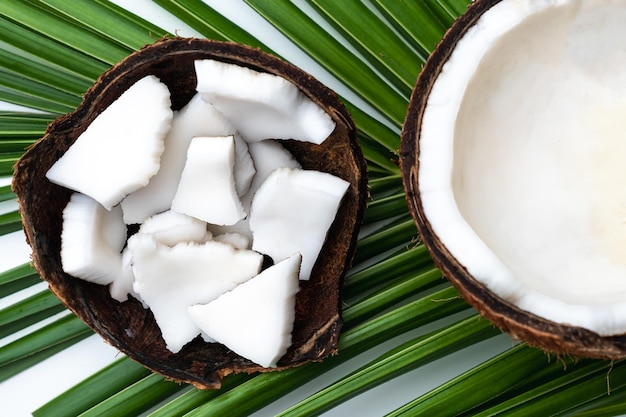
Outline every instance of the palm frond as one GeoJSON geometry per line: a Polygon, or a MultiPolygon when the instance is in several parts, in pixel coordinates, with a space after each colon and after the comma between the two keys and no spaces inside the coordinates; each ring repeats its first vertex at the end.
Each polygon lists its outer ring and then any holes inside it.
{"type": "MultiPolygon", "coordinates": [[[[34,411],[35,417],[87,415],[248,415],[292,394],[297,387],[317,381],[301,399],[291,401],[279,411],[284,415],[317,415],[412,370],[448,357],[478,343],[491,343],[499,331],[477,315],[441,276],[421,242],[407,207],[398,166],[399,136],[411,90],[423,63],[457,16],[464,12],[470,0],[431,0],[417,1],[349,0],[342,2],[323,0],[292,1],[244,0],[251,13],[273,26],[298,50],[314,61],[336,81],[343,100],[357,124],[360,142],[369,167],[370,198],[353,266],[343,284],[345,326],[340,341],[340,354],[327,360],[276,373],[228,376],[219,391],[201,391],[169,382],[123,356],[34,411]]],[[[0,111],[0,176],[11,177],[13,165],[27,147],[44,134],[47,124],[60,114],[72,111],[98,75],[133,51],[164,36],[174,36],[176,29],[169,31],[107,0],[3,0],[0,4],[0,100],[28,108],[22,112],[0,111]]],[[[623,401],[626,394],[626,362],[557,360],[523,344],[506,349],[435,388],[399,404],[390,415],[558,415],[578,412],[584,416],[615,415],[624,411],[623,401]]],[[[22,259],[11,268],[0,272],[0,301],[6,302],[0,310],[0,384],[12,384],[11,378],[94,333],[67,310],[40,283],[39,275],[22,259]]],[[[254,27],[243,28],[202,0],[153,0],[156,5],[206,37],[251,45],[282,56],[284,51],[273,51],[256,37],[254,27]]],[[[9,185],[0,186],[0,203],[9,207],[0,213],[0,241],[20,232],[20,220],[9,185]]]]}
{"type": "Polygon", "coordinates": [[[150,374],[149,370],[126,357],[117,360],[85,380],[80,384],[67,391],[53,400],[33,412],[34,416],[52,415],[54,413],[58,413],[58,415],[76,416],[106,400],[110,397],[132,385],[150,374]]]}

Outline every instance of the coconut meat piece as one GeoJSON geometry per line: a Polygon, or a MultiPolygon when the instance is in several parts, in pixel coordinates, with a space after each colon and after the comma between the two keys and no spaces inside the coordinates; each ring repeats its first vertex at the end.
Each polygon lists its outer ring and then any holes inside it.
{"type": "Polygon", "coordinates": [[[232,122],[245,140],[251,142],[270,138],[279,139],[292,139],[320,144],[331,134],[335,127],[334,121],[322,108],[306,96],[293,84],[284,78],[272,74],[255,71],[249,68],[214,60],[195,60],[195,67],[197,79],[197,90],[205,101],[212,104],[232,122]]]}
{"type": "Polygon", "coordinates": [[[176,192],[185,164],[189,145],[193,137],[204,136],[212,136],[233,135],[235,142],[235,182],[238,195],[246,194],[255,173],[255,169],[246,143],[229,120],[209,103],[204,102],[197,93],[182,109],[174,114],[171,128],[165,139],[165,148],[161,157],[160,168],[147,185],[126,197],[122,202],[125,222],[129,224],[140,223],[150,216],[169,209],[173,198],[176,192]]]}
{"type": "Polygon", "coordinates": [[[220,136],[216,137],[199,137],[193,138],[188,148],[186,164],[183,170],[178,188],[171,204],[172,210],[187,214],[212,224],[223,225],[232,225],[243,219],[246,215],[236,190],[234,178],[234,157],[235,149],[233,136],[220,136]]]}
{"type": "Polygon", "coordinates": [[[142,301],[140,296],[135,292],[133,287],[134,283],[134,274],[132,268],[132,253],[126,246],[121,252],[122,264],[121,273],[115,277],[109,286],[109,291],[112,298],[120,302],[124,302],[128,300],[129,295],[142,302],[145,308],[149,307],[142,301]]]}
{"type": "Polygon", "coordinates": [[[139,228],[138,233],[145,233],[152,234],[159,243],[170,246],[183,242],[199,242],[205,240],[207,229],[206,231],[207,224],[203,221],[185,214],[169,210],[164,212],[151,216],[142,223],[139,228]]]}
{"type": "Polygon", "coordinates": [[[73,193],[63,212],[63,227],[61,237],[61,258],[63,270],[70,275],[92,282],[103,285],[109,284],[121,274],[122,268],[122,259],[121,252],[126,240],[126,227],[122,219],[121,209],[117,206],[113,207],[110,211],[106,209],[95,200],[90,197],[80,193],[73,193]]]}
{"type": "Polygon", "coordinates": [[[502,1],[487,11],[459,42],[434,85],[422,120],[419,161],[419,188],[425,214],[435,234],[470,274],[499,296],[525,310],[555,322],[584,327],[605,336],[626,333],[626,192],[622,183],[626,146],[624,140],[626,105],[626,48],[623,43],[626,33],[624,2],[605,1],[577,2],[520,0],[502,1]]]}
{"type": "MultiPolygon", "coordinates": [[[[276,169],[285,167],[290,168],[301,168],[301,166],[289,151],[277,140],[268,139],[261,141],[248,143],[248,148],[256,169],[256,172],[251,182],[250,187],[247,193],[241,197],[241,202],[245,211],[249,214],[253,197],[260,186],[271,173],[276,169]]],[[[226,233],[234,233],[245,236],[252,242],[252,234],[249,224],[249,218],[246,217],[234,225],[230,226],[224,226],[208,225],[209,229],[215,234],[226,233]]]]}
{"type": "Polygon", "coordinates": [[[349,186],[348,182],[330,174],[317,171],[285,168],[279,168],[272,172],[257,191],[252,202],[250,217],[250,225],[253,235],[252,249],[269,256],[277,263],[297,252],[302,255],[302,264],[299,279],[308,280],[344,195],[349,186]]]}
{"type": "Polygon", "coordinates": [[[150,179],[159,170],[160,158],[164,148],[164,138],[169,130],[173,114],[170,108],[170,94],[168,88],[154,76],[146,76],[135,83],[91,122],[87,128],[49,170],[46,175],[51,182],[90,196],[108,209],[118,204],[125,196],[147,184],[150,179]]]}
{"type": "MultiPolygon", "coordinates": [[[[190,216],[169,210],[150,217],[143,222],[138,229],[137,234],[149,234],[157,243],[171,247],[177,244],[187,242],[192,242],[203,243],[212,239],[212,235],[206,230],[206,223],[190,216]]],[[[110,293],[112,297],[118,301],[123,302],[127,300],[129,294],[138,300],[142,301],[140,296],[133,290],[134,278],[134,274],[132,268],[132,253],[127,246],[122,252],[122,273],[114,279],[110,286],[110,293]]]]}
{"type": "Polygon", "coordinates": [[[276,367],[278,361],[286,352],[291,343],[291,336],[295,315],[295,298],[299,288],[299,272],[301,255],[297,253],[266,269],[257,276],[236,287],[208,304],[190,306],[188,311],[194,323],[210,338],[223,344],[236,353],[264,367],[276,367]]]}
{"type": "Polygon", "coordinates": [[[167,347],[171,351],[176,353],[187,343],[200,334],[200,330],[190,318],[186,308],[192,305],[207,303],[258,274],[262,266],[263,256],[251,250],[238,250],[227,244],[211,241],[202,244],[194,243],[181,243],[171,247],[160,244],[149,234],[137,234],[128,239],[128,246],[132,254],[134,278],[134,289],[153,313],[167,347]]]}
{"type": "Polygon", "coordinates": [[[213,236],[213,240],[227,244],[232,246],[237,249],[249,249],[251,244],[250,240],[247,236],[237,233],[224,233],[213,236]]]}
{"type": "Polygon", "coordinates": [[[269,139],[249,144],[249,150],[255,164],[257,172],[252,181],[249,192],[242,198],[242,204],[249,209],[254,195],[260,186],[273,171],[279,168],[302,168],[299,162],[293,156],[279,141],[269,139]]]}

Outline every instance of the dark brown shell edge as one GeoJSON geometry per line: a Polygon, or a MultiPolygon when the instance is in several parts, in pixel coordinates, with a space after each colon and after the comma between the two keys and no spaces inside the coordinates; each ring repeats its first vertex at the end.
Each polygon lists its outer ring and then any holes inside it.
{"type": "Polygon", "coordinates": [[[427,61],[414,87],[402,132],[400,152],[400,164],[409,207],[422,239],[428,249],[436,265],[470,305],[477,309],[479,313],[515,338],[548,352],[584,358],[615,359],[626,357],[626,339],[623,335],[604,337],[586,329],[553,322],[525,311],[498,297],[470,275],[438,239],[424,213],[419,190],[419,141],[423,114],[433,83],[454,49],[457,43],[482,15],[501,0],[477,0],[470,5],[465,13],[455,22],[427,61]]]}
{"type": "Polygon", "coordinates": [[[300,69],[278,58],[253,48],[233,43],[189,38],[161,39],[131,55],[105,72],[85,94],[83,101],[75,111],[59,118],[49,126],[43,138],[30,148],[16,164],[12,187],[17,196],[27,241],[32,249],[32,263],[53,292],[79,317],[111,344],[134,360],[172,380],[190,383],[201,389],[219,388],[223,377],[232,373],[262,372],[288,368],[312,361],[318,361],[336,353],[341,326],[340,286],[352,260],[367,195],[366,164],[357,140],[356,128],[350,115],[334,92],[300,69]],[[180,109],[196,91],[193,59],[215,59],[279,75],[293,82],[309,97],[323,107],[336,122],[336,129],[322,145],[291,141],[283,142],[306,169],[315,169],[333,174],[347,180],[351,185],[340,207],[309,282],[302,282],[296,301],[296,314],[291,347],[275,369],[267,369],[235,354],[222,345],[205,343],[198,337],[175,355],[167,350],[151,312],[131,297],[128,302],[120,303],[109,297],[108,287],[92,284],[67,275],[62,271],[60,259],[60,241],[62,212],[72,192],[45,179],[46,172],[100,112],[136,81],[147,74],[157,75],[171,90],[173,109],[180,109]]]}

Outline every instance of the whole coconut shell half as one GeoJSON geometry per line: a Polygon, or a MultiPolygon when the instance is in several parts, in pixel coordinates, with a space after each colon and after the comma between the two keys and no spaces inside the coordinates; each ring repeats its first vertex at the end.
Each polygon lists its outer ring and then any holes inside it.
{"type": "MultiPolygon", "coordinates": [[[[401,138],[400,160],[404,184],[410,209],[423,241],[429,250],[436,265],[447,279],[460,291],[465,300],[496,325],[514,337],[546,351],[580,357],[616,359],[626,357],[626,338],[625,334],[603,335],[586,328],[552,320],[518,307],[513,301],[500,296],[481,280],[477,279],[459,259],[458,253],[453,254],[449,245],[444,243],[433,227],[431,215],[425,208],[424,199],[426,192],[419,186],[428,179],[419,172],[424,163],[424,116],[429,106],[429,99],[438,78],[449,69],[447,64],[466,35],[472,31],[479,19],[497,5],[509,0],[475,0],[466,11],[452,26],[425,65],[414,87],[401,138]]],[[[528,0],[529,7],[551,3],[528,0]]],[[[536,239],[542,239],[541,230],[537,230],[536,239]]],[[[495,169],[490,175],[495,176],[502,175],[495,169]]],[[[517,195],[518,202],[528,197],[517,195]]],[[[520,2],[510,2],[513,9],[520,2]]],[[[468,64],[466,71],[474,71],[468,64]]],[[[563,276],[562,281],[567,283],[567,276],[563,276]]],[[[511,233],[511,239],[515,242],[515,235],[511,233]]],[[[527,262],[533,262],[533,258],[529,257],[527,262]]],[[[537,108],[537,112],[542,112],[543,108],[537,108]]],[[[440,99],[436,104],[443,105],[440,99]]],[[[501,140],[506,141],[507,137],[503,136],[501,140]]],[[[596,3],[588,2],[590,7],[596,3]]],[[[562,5],[568,2],[557,2],[562,5]]]]}
{"type": "MultiPolygon", "coordinates": [[[[27,241],[32,249],[32,263],[53,292],[70,309],[106,341],[134,360],[172,380],[190,383],[201,389],[219,388],[223,377],[231,373],[279,370],[322,359],[336,352],[342,321],[340,315],[340,287],[344,276],[351,263],[367,195],[366,167],[356,136],[356,130],[351,117],[334,92],[297,67],[259,50],[237,44],[192,38],[173,38],[161,40],[134,53],[102,74],[97,81],[86,93],[82,102],[75,111],[54,121],[40,140],[25,153],[15,166],[13,189],[17,195],[27,241]],[[182,108],[195,93],[196,79],[193,62],[198,59],[213,59],[284,77],[300,88],[303,93],[323,108],[337,124],[334,132],[320,145],[289,140],[282,143],[306,169],[328,172],[351,183],[308,282],[304,280],[297,295],[295,319],[291,346],[276,368],[266,369],[234,353],[221,344],[204,342],[199,336],[175,354],[167,350],[151,311],[133,298],[121,303],[111,298],[107,287],[90,283],[68,275],[62,270],[60,254],[62,222],[62,212],[73,192],[46,180],[45,174],[96,117],[135,82],[147,75],[154,75],[170,88],[173,111],[182,108]]],[[[115,161],[111,161],[111,169],[115,169],[115,161]]]]}

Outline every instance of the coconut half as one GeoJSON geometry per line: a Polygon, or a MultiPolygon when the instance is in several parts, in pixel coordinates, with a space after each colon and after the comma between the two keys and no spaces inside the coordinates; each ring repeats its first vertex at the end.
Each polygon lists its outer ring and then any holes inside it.
{"type": "MultiPolygon", "coordinates": [[[[87,93],[76,111],[60,118],[48,127],[44,137],[28,150],[16,165],[13,187],[18,197],[27,240],[33,249],[33,264],[53,292],[73,311],[108,342],[141,364],[174,380],[191,383],[200,388],[218,388],[224,376],[237,372],[253,372],[269,370],[234,353],[219,343],[206,343],[200,335],[175,354],[167,349],[152,313],[133,297],[121,303],[110,297],[107,287],[80,280],[63,272],[60,255],[63,208],[67,205],[72,191],[49,182],[45,174],[98,115],[135,82],[147,75],[154,75],[171,90],[172,111],[180,111],[196,93],[195,59],[211,59],[238,65],[261,72],[279,75],[296,85],[303,94],[323,108],[336,124],[335,129],[321,145],[287,140],[280,142],[296,159],[303,168],[328,172],[350,183],[309,281],[303,282],[297,295],[291,346],[277,364],[278,370],[313,361],[318,361],[336,352],[341,325],[339,292],[342,280],[350,265],[367,196],[365,163],[357,141],[355,127],[349,114],[334,92],[300,69],[260,50],[236,44],[199,39],[174,38],[159,41],[131,55],[104,73],[87,93]]],[[[115,161],[110,161],[111,170],[115,169],[115,161]]]]}
{"type": "Polygon", "coordinates": [[[626,357],[626,195],[622,183],[626,146],[623,135],[626,105],[626,25],[626,1],[528,0],[476,0],[449,31],[424,68],[416,84],[402,134],[401,163],[409,204],[423,240],[444,274],[481,313],[513,336],[549,351],[586,357],[615,358],[626,357]]]}

